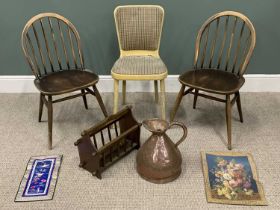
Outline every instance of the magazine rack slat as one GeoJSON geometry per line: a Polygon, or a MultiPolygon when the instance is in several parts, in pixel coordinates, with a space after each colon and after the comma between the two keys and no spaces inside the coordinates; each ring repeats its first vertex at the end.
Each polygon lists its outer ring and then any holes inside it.
{"type": "Polygon", "coordinates": [[[136,121],[132,114],[131,107],[127,107],[115,114],[110,116],[102,121],[96,125],[82,132],[82,137],[75,142],[75,144],[78,148],[80,158],[80,162],[79,166],[85,169],[90,172],[95,176],[101,180],[101,173],[110,166],[129,153],[135,149],[139,149],[140,145],[140,130],[141,124],[136,121]]]}

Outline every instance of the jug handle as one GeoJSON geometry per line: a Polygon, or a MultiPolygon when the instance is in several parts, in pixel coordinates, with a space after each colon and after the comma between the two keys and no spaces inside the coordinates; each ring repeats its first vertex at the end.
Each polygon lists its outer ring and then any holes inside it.
{"type": "Polygon", "coordinates": [[[186,138],[188,133],[187,127],[182,123],[178,122],[172,122],[169,127],[170,129],[171,127],[176,125],[182,128],[183,130],[183,135],[179,141],[175,144],[175,145],[177,148],[179,144],[183,142],[186,138]]]}

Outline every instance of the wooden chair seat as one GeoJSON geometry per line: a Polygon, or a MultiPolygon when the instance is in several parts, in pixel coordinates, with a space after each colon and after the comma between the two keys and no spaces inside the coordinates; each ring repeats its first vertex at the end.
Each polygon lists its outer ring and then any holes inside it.
{"type": "Polygon", "coordinates": [[[171,112],[170,121],[173,121],[176,113],[183,97],[189,94],[194,94],[193,107],[195,110],[198,97],[201,97],[220,102],[225,103],[225,109],[227,129],[228,149],[232,149],[232,137],[231,126],[232,106],[236,103],[239,115],[240,122],[243,122],[243,118],[240,95],[239,91],[245,81],[243,75],[245,72],[254,49],[256,41],[256,33],[253,25],[249,19],[244,15],[238,12],[232,11],[226,11],[215,14],[207,19],[205,23],[201,26],[196,39],[195,48],[194,64],[191,70],[181,75],[179,78],[181,84],[181,88],[177,96],[173,111],[171,112]],[[213,96],[219,93],[219,97],[213,96]]]}
{"type": "Polygon", "coordinates": [[[56,72],[46,75],[39,79],[35,79],[34,83],[39,90],[41,92],[46,95],[57,95],[65,93],[67,93],[86,88],[91,86],[98,82],[98,76],[95,74],[87,70],[64,70],[56,72]]]}
{"type": "Polygon", "coordinates": [[[235,74],[228,72],[219,70],[211,69],[197,69],[195,70],[187,71],[186,73],[182,74],[179,78],[179,80],[182,84],[192,88],[197,89],[208,92],[219,94],[232,94],[236,92],[241,88],[245,81],[245,80],[243,76],[239,76],[239,77],[235,74]]]}
{"type": "Polygon", "coordinates": [[[52,149],[53,106],[53,104],[78,97],[82,97],[86,109],[88,109],[87,99],[86,95],[89,94],[94,95],[105,117],[109,116],[108,115],[99,91],[96,86],[99,79],[97,75],[86,69],[81,44],[80,36],[74,25],[67,18],[55,13],[41,13],[31,18],[26,24],[22,32],[21,39],[22,48],[27,61],[35,77],[34,83],[36,87],[40,92],[39,111],[38,121],[41,122],[44,105],[47,109],[48,115],[48,149],[52,149]],[[63,96],[64,93],[76,92],[67,96],[63,96]],[[54,99],[52,96],[61,96],[54,99]]]}

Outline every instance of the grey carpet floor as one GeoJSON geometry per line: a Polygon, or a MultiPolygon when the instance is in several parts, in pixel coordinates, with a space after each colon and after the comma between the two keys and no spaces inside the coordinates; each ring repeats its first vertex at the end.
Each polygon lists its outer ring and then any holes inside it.
{"type": "MultiPolygon", "coordinates": [[[[77,149],[73,144],[79,137],[82,130],[88,128],[102,119],[102,115],[94,97],[88,97],[90,110],[85,110],[81,98],[57,104],[54,108],[53,150],[47,150],[47,135],[46,110],[44,110],[43,117],[44,122],[38,123],[38,94],[0,94],[0,131],[1,135],[0,156],[0,209],[280,209],[280,119],[279,115],[280,107],[280,93],[243,93],[241,97],[244,117],[244,123],[239,123],[237,109],[234,105],[232,122],[233,138],[233,151],[242,151],[252,153],[257,166],[260,181],[264,184],[265,193],[269,206],[265,207],[252,207],[210,204],[206,201],[200,155],[200,151],[226,151],[226,130],[223,104],[199,98],[196,111],[192,109],[192,97],[188,96],[184,98],[177,114],[176,120],[186,123],[189,130],[188,139],[179,146],[183,157],[182,172],[181,176],[173,182],[163,185],[157,185],[145,181],[138,176],[135,169],[136,150],[103,173],[103,179],[99,180],[86,171],[78,168],[79,160],[77,149]],[[16,193],[30,156],[44,155],[63,154],[64,156],[56,189],[54,199],[50,201],[18,203],[13,203],[16,193]]],[[[156,117],[159,112],[159,107],[154,104],[153,95],[149,93],[134,93],[127,96],[128,104],[132,104],[135,116],[140,122],[144,119],[156,117]]],[[[176,94],[167,94],[167,111],[168,115],[174,103],[176,94]]],[[[112,94],[103,94],[102,96],[108,110],[112,110],[112,94]]],[[[179,128],[170,130],[167,134],[174,139],[179,139],[181,132],[179,128]]],[[[150,133],[142,127],[141,138],[142,143],[147,139],[150,133]]]]}

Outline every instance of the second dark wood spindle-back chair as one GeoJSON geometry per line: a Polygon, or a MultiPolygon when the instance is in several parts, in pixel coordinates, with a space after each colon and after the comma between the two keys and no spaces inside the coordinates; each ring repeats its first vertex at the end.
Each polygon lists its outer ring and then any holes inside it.
{"type": "Polygon", "coordinates": [[[39,123],[41,120],[44,103],[48,110],[48,131],[49,139],[48,144],[50,150],[52,147],[52,135],[53,113],[53,103],[55,103],[82,96],[86,110],[88,108],[86,95],[89,94],[95,95],[105,117],[109,116],[108,115],[99,92],[96,86],[99,79],[97,75],[85,68],[84,63],[84,59],[80,39],[78,32],[72,23],[62,16],[54,13],[43,13],[35,16],[28,21],[23,30],[21,40],[22,48],[27,61],[35,77],[34,84],[40,92],[39,115],[39,123]],[[80,91],[80,93],[76,93],[73,95],[67,96],[54,100],[53,96],[74,92],[75,91],[80,91]],[[91,86],[93,90],[90,89],[91,86]]]}
{"type": "Polygon", "coordinates": [[[178,108],[182,99],[182,97],[190,93],[194,95],[193,108],[195,109],[198,95],[199,96],[226,103],[226,115],[228,138],[228,149],[231,149],[231,108],[236,101],[241,123],[243,120],[239,90],[245,82],[243,75],[246,69],[252,54],[256,41],[256,35],[255,30],[250,20],[244,15],[240,13],[232,11],[225,11],[216,14],[209,18],[202,26],[198,33],[195,46],[194,68],[179,76],[179,81],[182,86],[176,100],[175,105],[171,114],[171,121],[173,121],[178,108]],[[225,99],[220,98],[210,95],[206,95],[205,92],[212,93],[225,96],[225,99]],[[186,90],[185,90],[186,86],[190,87],[186,90]],[[203,91],[204,93],[199,93],[199,91],[203,91]],[[232,99],[229,96],[234,95],[232,99]]]}

